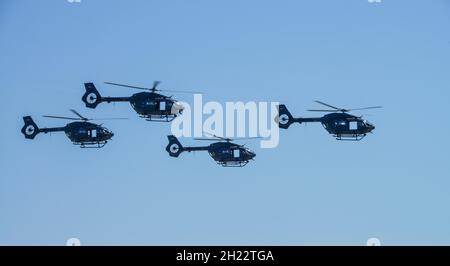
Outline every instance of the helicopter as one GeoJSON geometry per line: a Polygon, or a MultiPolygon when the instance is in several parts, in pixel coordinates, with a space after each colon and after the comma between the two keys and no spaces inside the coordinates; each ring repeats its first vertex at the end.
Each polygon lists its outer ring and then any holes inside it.
{"type": "MultiPolygon", "coordinates": [[[[33,120],[31,116],[23,116],[24,124],[21,131],[27,139],[34,139],[38,133],[64,132],[74,145],[78,145],[82,148],[101,148],[105,146],[108,141],[114,136],[113,132],[105,127],[87,121],[94,120],[92,119],[88,119],[81,115],[75,110],[71,109],[70,111],[75,114],[78,118],[54,116],[44,116],[42,117],[72,120],[77,120],[62,127],[44,128],[39,128],[33,120]]],[[[107,118],[105,119],[95,119],[95,120],[127,119],[125,118],[107,118]]]]}
{"type": "Polygon", "coordinates": [[[349,112],[357,110],[362,110],[382,108],[381,106],[376,106],[352,109],[345,109],[336,107],[320,101],[314,101],[331,109],[321,110],[313,109],[315,110],[307,110],[314,112],[331,112],[322,117],[302,118],[294,118],[288,110],[286,106],[282,104],[279,107],[279,114],[276,119],[276,121],[279,125],[280,128],[287,129],[291,124],[296,122],[299,123],[320,122],[328,132],[330,134],[331,134],[338,140],[361,141],[368,133],[372,133],[375,128],[375,126],[362,118],[362,116],[357,116],[349,114],[349,112]]]}
{"type": "Polygon", "coordinates": [[[93,83],[86,83],[84,84],[86,92],[82,97],[82,101],[85,103],[86,107],[94,109],[99,103],[104,102],[110,103],[113,102],[129,102],[134,110],[136,111],[141,118],[144,118],[148,121],[167,122],[171,121],[181,114],[185,107],[179,102],[172,98],[172,96],[165,96],[156,92],[163,91],[181,93],[197,93],[199,92],[186,91],[164,90],[157,89],[157,87],[161,82],[156,80],[151,88],[141,87],[109,82],[104,82],[105,84],[149,91],[145,92],[136,93],[128,97],[102,97],[93,83]]]}
{"type": "Polygon", "coordinates": [[[214,138],[194,138],[198,140],[215,141],[220,140],[207,146],[185,147],[181,145],[177,138],[173,135],[168,136],[169,143],[166,148],[166,150],[171,157],[178,157],[181,153],[185,151],[189,152],[196,151],[208,151],[209,155],[220,165],[224,167],[243,167],[251,160],[257,155],[254,152],[247,148],[243,145],[239,145],[231,142],[233,140],[229,138],[220,137],[213,135],[214,138]]]}

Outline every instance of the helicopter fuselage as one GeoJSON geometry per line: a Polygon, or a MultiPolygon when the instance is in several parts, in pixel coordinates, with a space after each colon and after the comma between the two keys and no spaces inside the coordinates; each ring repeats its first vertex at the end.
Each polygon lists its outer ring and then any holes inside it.
{"type": "Polygon", "coordinates": [[[221,141],[213,143],[207,146],[183,147],[176,137],[172,135],[168,136],[169,143],[166,148],[166,150],[171,157],[178,157],[181,153],[185,151],[189,152],[198,151],[207,151],[212,158],[219,164],[226,167],[233,167],[231,166],[240,167],[245,166],[248,162],[254,158],[256,154],[252,151],[244,146],[233,143],[229,141],[221,141]]]}
{"type": "Polygon", "coordinates": [[[132,95],[129,99],[129,101],[133,109],[140,115],[145,117],[157,115],[165,116],[178,115],[178,112],[176,108],[172,108],[178,103],[173,99],[169,97],[157,93],[151,92],[141,92],[132,95]]]}
{"type": "Polygon", "coordinates": [[[216,161],[223,165],[230,166],[238,165],[242,164],[247,163],[255,157],[255,153],[246,148],[241,145],[229,142],[217,142],[209,145],[208,150],[209,155],[216,161]]]}
{"type": "Polygon", "coordinates": [[[82,145],[91,144],[104,143],[112,138],[114,135],[111,131],[106,128],[96,124],[88,122],[73,122],[68,124],[64,127],[64,131],[66,135],[74,144],[78,144],[82,145]]]}
{"type": "MultiPolygon", "coordinates": [[[[40,128],[37,125],[30,116],[23,117],[24,122],[24,126],[22,127],[21,131],[27,139],[33,139],[40,133],[63,132],[65,133],[67,137],[71,140],[73,144],[78,145],[83,148],[89,147],[90,148],[101,148],[115,135],[105,127],[92,123],[85,121],[81,121],[73,122],[69,123],[62,127],[40,128]]],[[[74,119],[72,118],[58,117],[50,116],[46,116],[48,117],[68,119],[74,119]]]]}
{"type": "Polygon", "coordinates": [[[336,113],[327,114],[322,117],[312,118],[295,118],[294,121],[300,123],[316,122],[320,122],[327,131],[339,140],[359,140],[363,138],[367,133],[369,133],[375,129],[375,126],[360,117],[348,114],[349,113],[340,113],[336,112],[336,113]]]}
{"type": "Polygon", "coordinates": [[[350,136],[355,135],[363,135],[369,133],[376,128],[370,123],[368,121],[356,116],[345,113],[333,113],[325,115],[321,118],[321,122],[324,127],[329,133],[337,136],[341,135],[342,136],[346,135],[350,136]]]}
{"type": "Polygon", "coordinates": [[[155,92],[157,90],[154,88],[149,91],[136,93],[128,97],[102,97],[93,83],[85,83],[86,93],[82,96],[82,100],[88,108],[95,108],[99,103],[104,102],[110,103],[115,102],[129,102],[134,110],[142,117],[150,121],[164,121],[166,122],[171,121],[180,114],[181,114],[184,108],[182,104],[168,96],[163,95],[155,92]]]}
{"type": "MultiPolygon", "coordinates": [[[[303,123],[320,122],[328,132],[339,140],[360,140],[375,129],[374,125],[365,120],[360,117],[349,114],[347,109],[338,109],[334,107],[337,111],[329,110],[310,110],[313,111],[319,111],[332,112],[321,117],[317,117],[303,118],[304,117],[294,118],[285,105],[279,105],[279,114],[276,119],[280,128],[287,129],[293,123],[303,123]]],[[[380,107],[369,107],[364,109],[382,108],[380,107]]]]}

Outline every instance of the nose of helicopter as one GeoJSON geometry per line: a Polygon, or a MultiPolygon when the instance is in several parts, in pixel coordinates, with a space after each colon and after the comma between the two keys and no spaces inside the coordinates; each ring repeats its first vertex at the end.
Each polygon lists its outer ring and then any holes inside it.
{"type": "Polygon", "coordinates": [[[174,102],[172,106],[172,108],[171,113],[177,115],[177,114],[181,114],[184,109],[184,106],[179,102],[174,102]]]}

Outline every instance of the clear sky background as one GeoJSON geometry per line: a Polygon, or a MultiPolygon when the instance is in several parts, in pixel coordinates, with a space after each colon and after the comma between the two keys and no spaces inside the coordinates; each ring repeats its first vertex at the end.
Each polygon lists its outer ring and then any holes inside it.
{"type": "MultiPolygon", "coordinates": [[[[370,3],[366,0],[276,1],[127,1],[81,0],[80,4],[61,0],[22,1],[2,0],[0,4],[0,111],[0,244],[64,245],[68,238],[78,237],[84,245],[112,244],[167,245],[252,244],[285,245],[364,245],[369,237],[378,237],[386,245],[450,244],[450,186],[449,139],[450,0],[384,0],[380,3],[370,3]],[[162,80],[161,88],[204,91],[204,101],[281,101],[297,116],[308,116],[306,109],[320,107],[312,100],[322,100],[345,108],[380,105],[386,108],[359,112],[376,125],[375,133],[358,143],[338,142],[318,124],[296,125],[281,132],[280,146],[276,149],[262,150],[255,140],[246,144],[258,153],[256,160],[243,168],[222,168],[205,153],[185,153],[177,159],[169,157],[165,150],[170,124],[147,122],[139,118],[127,103],[101,104],[96,110],[87,109],[81,101],[84,82],[93,81],[103,95],[128,96],[136,91],[101,84],[104,80],[150,86],[153,80],[162,80]],[[60,126],[66,121],[47,119],[40,115],[70,115],[68,108],[74,108],[88,117],[130,117],[128,121],[109,121],[104,124],[117,134],[103,149],[81,149],[71,144],[64,134],[39,135],[31,142],[20,133],[23,115],[32,115],[39,126],[60,126]]],[[[175,95],[179,99],[191,103],[192,95],[175,95]]],[[[194,140],[182,139],[183,143],[196,145],[194,140]]]]}

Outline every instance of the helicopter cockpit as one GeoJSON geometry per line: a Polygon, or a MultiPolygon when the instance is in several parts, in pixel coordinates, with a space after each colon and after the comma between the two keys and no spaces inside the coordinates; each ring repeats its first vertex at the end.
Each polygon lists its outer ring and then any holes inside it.
{"type": "Polygon", "coordinates": [[[241,152],[244,158],[250,158],[250,159],[254,158],[256,154],[248,148],[242,147],[241,148],[241,152]]]}
{"type": "Polygon", "coordinates": [[[114,135],[112,131],[107,128],[106,127],[98,126],[96,130],[97,132],[97,134],[110,136],[112,137],[114,135]]]}
{"type": "Polygon", "coordinates": [[[369,128],[367,129],[371,130],[375,129],[375,126],[371,123],[366,120],[363,120],[363,122],[366,128],[369,128]]]}

